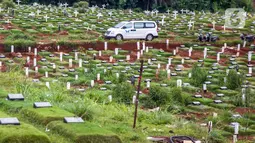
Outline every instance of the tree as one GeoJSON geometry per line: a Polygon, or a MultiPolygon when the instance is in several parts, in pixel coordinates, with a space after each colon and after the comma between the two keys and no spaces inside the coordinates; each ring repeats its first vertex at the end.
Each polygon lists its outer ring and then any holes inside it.
{"type": "Polygon", "coordinates": [[[11,0],[3,0],[2,4],[3,8],[7,9],[8,8],[14,8],[15,7],[15,3],[11,0]]]}

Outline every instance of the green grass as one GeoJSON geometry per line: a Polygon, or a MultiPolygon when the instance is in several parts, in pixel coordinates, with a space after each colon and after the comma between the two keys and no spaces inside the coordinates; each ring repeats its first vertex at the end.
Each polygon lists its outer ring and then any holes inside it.
{"type": "MultiPolygon", "coordinates": [[[[34,127],[28,124],[21,122],[21,125],[0,125],[0,143],[50,143],[50,139],[49,138],[46,134],[41,132],[34,127]]],[[[0,111],[0,117],[10,117],[4,113],[0,111]]]]}
{"type": "Polygon", "coordinates": [[[49,124],[48,127],[53,131],[63,135],[68,136],[73,140],[78,143],[103,143],[101,142],[108,143],[121,143],[121,140],[113,133],[99,126],[85,121],[85,123],[81,123],[67,124],[60,121],[54,121],[49,124]]]}
{"type": "Polygon", "coordinates": [[[26,108],[22,109],[20,113],[24,115],[28,118],[29,121],[38,123],[39,124],[43,124],[45,125],[52,121],[59,120],[63,120],[64,117],[74,116],[75,115],[71,113],[61,109],[57,107],[45,108],[38,108],[28,107],[30,108],[26,108]]]}

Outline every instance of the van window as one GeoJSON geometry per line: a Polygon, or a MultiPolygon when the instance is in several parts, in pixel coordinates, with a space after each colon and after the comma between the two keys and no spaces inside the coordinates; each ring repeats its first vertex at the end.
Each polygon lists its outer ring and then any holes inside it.
{"type": "Polygon", "coordinates": [[[144,28],[144,23],[139,22],[135,22],[137,23],[134,23],[134,27],[135,29],[139,29],[144,28]]]}
{"type": "Polygon", "coordinates": [[[155,28],[155,24],[151,22],[149,23],[145,23],[145,28],[155,28]]]}
{"type": "Polygon", "coordinates": [[[121,27],[126,23],[122,22],[120,23],[118,23],[118,24],[113,27],[115,28],[120,28],[121,27]]]}
{"type": "Polygon", "coordinates": [[[128,23],[123,27],[127,27],[124,29],[131,29],[132,27],[132,23],[130,23],[132,22],[128,23]]]}

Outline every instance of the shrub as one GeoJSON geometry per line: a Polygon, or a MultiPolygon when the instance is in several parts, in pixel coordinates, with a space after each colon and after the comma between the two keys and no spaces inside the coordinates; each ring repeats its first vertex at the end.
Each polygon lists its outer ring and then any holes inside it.
{"type": "Polygon", "coordinates": [[[192,72],[192,78],[191,83],[196,86],[198,87],[203,83],[205,82],[207,77],[207,73],[205,69],[197,66],[197,64],[195,64],[192,69],[191,74],[192,72]]]}
{"type": "Polygon", "coordinates": [[[163,106],[170,102],[171,102],[171,96],[169,95],[167,90],[158,86],[154,85],[153,84],[150,88],[149,97],[148,97],[150,101],[155,103],[154,104],[156,107],[161,106],[163,106]]]}
{"type": "Polygon", "coordinates": [[[15,3],[11,0],[3,0],[2,5],[5,9],[10,8],[14,8],[15,7],[15,3]]]}
{"type": "Polygon", "coordinates": [[[234,70],[230,70],[228,75],[227,76],[227,81],[226,85],[228,88],[229,89],[235,90],[236,89],[240,87],[241,87],[242,81],[243,81],[243,77],[234,70]]]}
{"type": "Polygon", "coordinates": [[[135,95],[134,91],[134,87],[129,83],[123,82],[124,83],[120,83],[116,85],[113,89],[113,99],[114,99],[119,102],[130,103],[130,102],[132,99],[133,95],[135,95]]]}
{"type": "Polygon", "coordinates": [[[81,2],[77,2],[73,4],[73,7],[76,8],[88,8],[89,4],[88,2],[84,1],[79,1],[81,2]]]}

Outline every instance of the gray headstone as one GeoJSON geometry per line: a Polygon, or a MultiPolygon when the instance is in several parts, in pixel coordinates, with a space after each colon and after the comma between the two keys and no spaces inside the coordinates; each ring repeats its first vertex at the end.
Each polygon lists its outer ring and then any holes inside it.
{"type": "Polygon", "coordinates": [[[24,100],[24,96],[21,94],[8,94],[7,99],[10,100],[24,100]]]}
{"type": "Polygon", "coordinates": [[[35,102],[34,104],[34,108],[45,108],[52,107],[52,105],[48,102],[35,102]]]}
{"type": "Polygon", "coordinates": [[[0,125],[20,125],[20,124],[19,120],[15,117],[14,118],[10,117],[8,118],[0,118],[0,125]]]}
{"type": "Polygon", "coordinates": [[[85,121],[80,117],[64,117],[64,122],[67,123],[82,123],[85,121]]]}

